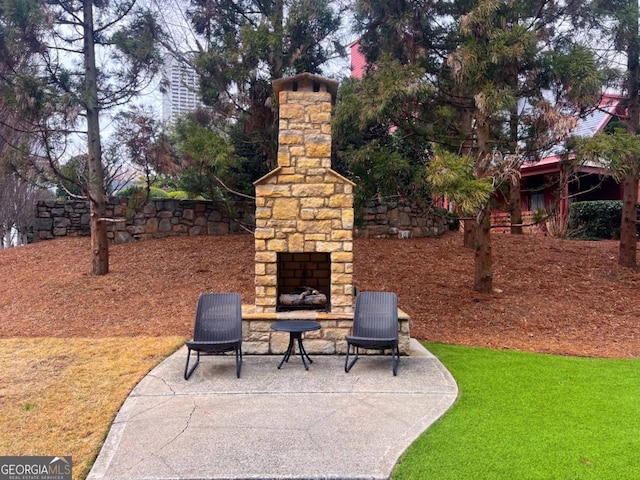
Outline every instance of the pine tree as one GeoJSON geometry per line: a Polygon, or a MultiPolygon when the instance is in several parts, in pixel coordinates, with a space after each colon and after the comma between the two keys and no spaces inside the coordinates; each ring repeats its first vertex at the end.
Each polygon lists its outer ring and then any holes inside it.
{"type": "Polygon", "coordinates": [[[347,55],[340,39],[340,6],[327,0],[192,0],[187,15],[196,33],[203,40],[191,61],[199,74],[203,103],[210,107],[223,119],[228,121],[220,127],[229,128],[229,120],[242,126],[243,137],[240,142],[254,145],[255,162],[266,164],[269,169],[275,168],[277,149],[276,119],[271,82],[276,79],[304,72],[320,73],[323,66],[332,58],[347,55]]]}
{"type": "Polygon", "coordinates": [[[78,153],[88,155],[89,182],[84,186],[84,193],[90,202],[91,220],[92,273],[98,275],[109,273],[108,246],[105,216],[107,198],[104,185],[100,121],[101,111],[126,103],[143,89],[160,66],[160,57],[154,45],[159,32],[153,16],[149,12],[136,7],[136,0],[106,2],[95,0],[56,0],[45,2],[34,0],[8,0],[3,2],[0,17],[3,34],[1,38],[2,62],[11,69],[0,80],[5,100],[21,123],[22,130],[29,138],[28,147],[35,160],[31,165],[45,174],[53,174],[64,179],[60,166],[71,148],[79,141],[86,147],[78,153]]]}
{"type": "MultiPolygon", "coordinates": [[[[383,5],[369,0],[357,1],[360,25],[367,29],[363,36],[363,49],[372,62],[382,57],[382,48],[405,65],[420,65],[423,69],[422,83],[433,92],[414,105],[412,111],[403,113],[406,118],[419,118],[412,123],[424,125],[421,134],[452,152],[474,159],[474,174],[479,180],[488,179],[496,189],[508,179],[511,184],[513,203],[519,205],[518,167],[524,160],[537,160],[545,149],[567,134],[575,122],[572,113],[583,106],[596,103],[602,83],[593,55],[558,28],[569,12],[566,4],[531,0],[520,2],[500,0],[482,0],[467,2],[426,2],[430,14],[423,18],[417,11],[425,2],[395,2],[383,5]],[[571,75],[568,66],[575,67],[578,61],[592,67],[584,76],[571,75]],[[391,20],[391,28],[386,27],[385,20],[391,20]],[[578,104],[573,111],[567,107],[578,104]]],[[[490,225],[490,202],[478,205],[465,226],[477,224],[477,228],[467,229],[465,239],[475,250],[474,289],[485,293],[492,290],[492,267],[490,225]]],[[[410,82],[410,90],[416,92],[425,90],[410,82]]],[[[518,209],[514,208],[514,218],[518,219],[518,209]]]]}

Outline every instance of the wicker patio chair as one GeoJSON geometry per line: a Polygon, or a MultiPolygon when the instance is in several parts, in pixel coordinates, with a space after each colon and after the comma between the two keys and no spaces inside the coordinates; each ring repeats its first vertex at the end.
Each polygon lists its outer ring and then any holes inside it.
{"type": "Polygon", "coordinates": [[[241,299],[239,293],[203,293],[198,300],[193,339],[186,342],[188,352],[184,375],[185,381],[189,378],[200,362],[200,355],[211,355],[234,351],[236,359],[236,375],[240,378],[242,362],[242,322],[241,299]],[[189,366],[192,350],[197,352],[197,361],[189,371],[189,366]]]}
{"type": "Polygon", "coordinates": [[[382,354],[386,350],[391,350],[393,375],[396,376],[399,363],[398,328],[397,299],[395,293],[385,292],[360,292],[356,298],[352,335],[346,336],[347,344],[347,351],[345,361],[345,373],[349,371],[359,358],[359,349],[381,350],[382,354]],[[355,350],[355,357],[349,362],[350,351],[353,346],[355,350]]]}

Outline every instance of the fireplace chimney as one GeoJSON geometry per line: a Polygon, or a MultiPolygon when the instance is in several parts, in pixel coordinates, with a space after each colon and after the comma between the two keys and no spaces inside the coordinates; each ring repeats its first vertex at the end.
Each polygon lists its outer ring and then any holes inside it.
{"type": "Polygon", "coordinates": [[[353,183],[331,169],[331,111],[339,82],[307,73],[274,81],[273,85],[279,108],[278,167],[254,183],[256,191],[255,270],[255,306],[257,312],[276,312],[279,295],[291,293],[297,278],[301,285],[316,290],[327,296],[327,310],[338,313],[351,313],[353,302],[353,183]]]}

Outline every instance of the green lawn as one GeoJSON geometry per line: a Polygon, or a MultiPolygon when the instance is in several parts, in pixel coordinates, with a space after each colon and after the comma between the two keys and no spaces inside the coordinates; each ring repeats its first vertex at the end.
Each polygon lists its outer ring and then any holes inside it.
{"type": "Polygon", "coordinates": [[[640,359],[620,360],[576,358],[435,344],[427,344],[427,348],[442,361],[456,379],[460,392],[457,402],[447,414],[412,445],[400,461],[394,472],[393,479],[630,479],[640,479],[640,359]]]}

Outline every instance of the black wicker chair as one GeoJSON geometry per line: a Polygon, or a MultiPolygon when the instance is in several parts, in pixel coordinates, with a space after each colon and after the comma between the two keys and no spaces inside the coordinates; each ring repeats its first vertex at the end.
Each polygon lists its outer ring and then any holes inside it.
{"type": "Polygon", "coordinates": [[[239,293],[205,293],[200,296],[198,300],[193,339],[186,342],[188,352],[184,375],[185,381],[189,378],[200,362],[200,355],[211,355],[234,351],[236,359],[236,375],[240,378],[242,362],[242,322],[241,299],[239,293]],[[190,370],[189,365],[192,350],[197,352],[197,361],[190,370]]]}
{"type": "Polygon", "coordinates": [[[347,351],[345,361],[345,373],[349,371],[359,358],[359,349],[380,350],[383,354],[385,350],[391,350],[393,375],[396,376],[399,363],[397,296],[393,293],[387,292],[360,292],[356,298],[352,336],[346,336],[347,344],[347,351]],[[349,364],[350,351],[353,346],[355,350],[355,356],[349,364]]]}

